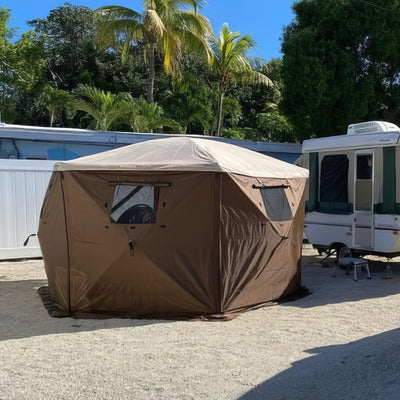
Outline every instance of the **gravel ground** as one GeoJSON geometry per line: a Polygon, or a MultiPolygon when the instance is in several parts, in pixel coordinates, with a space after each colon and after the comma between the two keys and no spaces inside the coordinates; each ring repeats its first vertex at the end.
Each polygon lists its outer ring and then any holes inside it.
{"type": "Polygon", "coordinates": [[[46,284],[42,261],[0,262],[0,399],[108,399],[370,399],[400,399],[400,264],[393,264],[394,280],[383,280],[385,263],[371,262],[372,281],[363,278],[356,282],[339,270],[336,279],[331,278],[332,268],[321,267],[321,260],[308,246],[303,253],[303,284],[313,293],[299,300],[248,312],[231,321],[177,321],[110,319],[103,320],[66,318],[56,319],[49,316],[37,292],[38,288],[46,284]]]}

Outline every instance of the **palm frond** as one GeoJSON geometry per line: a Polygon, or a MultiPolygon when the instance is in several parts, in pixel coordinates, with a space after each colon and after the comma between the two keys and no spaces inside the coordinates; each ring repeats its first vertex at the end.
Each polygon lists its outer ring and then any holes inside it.
{"type": "Polygon", "coordinates": [[[86,85],[79,85],[75,92],[76,99],[74,103],[74,109],[82,111],[90,115],[95,121],[94,125],[95,129],[103,130],[107,130],[118,120],[124,120],[129,111],[126,100],[120,95],[116,95],[109,92],[105,92],[94,87],[86,85]]]}
{"type": "MultiPolygon", "coordinates": [[[[180,60],[183,49],[189,49],[197,51],[204,50],[207,56],[208,61],[211,62],[213,55],[208,39],[212,32],[211,24],[206,17],[198,14],[198,10],[205,5],[205,0],[143,0],[143,10],[142,15],[128,8],[120,6],[109,6],[101,7],[94,12],[98,21],[98,40],[102,47],[109,46],[122,46],[122,59],[126,61],[131,45],[143,40],[145,47],[145,61],[153,60],[154,45],[163,53],[165,70],[175,78],[180,76],[180,60]]],[[[152,91],[154,79],[154,74],[150,74],[150,80],[148,98],[151,102],[153,97],[152,91]]]]}
{"type": "Polygon", "coordinates": [[[254,69],[259,69],[266,62],[263,59],[249,56],[248,53],[255,48],[256,44],[252,36],[248,34],[241,36],[239,32],[232,32],[226,23],[222,27],[218,37],[214,35],[211,39],[211,46],[214,53],[214,61],[213,66],[221,81],[225,83],[230,80],[241,81],[245,82],[254,81],[270,86],[272,83],[269,78],[264,75],[260,76],[254,73],[254,69]]]}
{"type": "Polygon", "coordinates": [[[183,30],[190,30],[206,37],[209,37],[212,33],[212,28],[209,20],[205,16],[195,13],[191,11],[185,11],[180,13],[177,17],[177,26],[179,30],[179,26],[183,30]]]}
{"type": "Polygon", "coordinates": [[[170,73],[175,74],[176,70],[176,63],[179,58],[181,50],[181,38],[170,31],[165,31],[164,34],[163,39],[164,63],[164,67],[166,71],[170,73]]]}
{"type": "Polygon", "coordinates": [[[144,26],[146,31],[152,34],[157,37],[162,37],[164,33],[165,29],[164,23],[162,19],[158,13],[154,10],[146,10],[144,13],[144,26]]]}
{"type": "Polygon", "coordinates": [[[112,5],[110,6],[105,6],[98,8],[94,11],[95,17],[99,18],[101,22],[102,21],[123,20],[136,20],[142,23],[142,15],[134,10],[122,6],[112,5]]]}
{"type": "Polygon", "coordinates": [[[96,9],[94,12],[97,22],[97,29],[98,31],[96,39],[99,45],[104,48],[110,46],[118,46],[126,42],[127,39],[137,43],[143,36],[143,32],[142,28],[143,24],[143,19],[141,15],[135,11],[125,7],[117,6],[106,6],[96,9]]]}
{"type": "Polygon", "coordinates": [[[206,38],[191,31],[185,31],[182,36],[183,36],[183,40],[182,40],[184,48],[190,51],[194,51],[198,53],[204,52],[206,56],[208,63],[212,64],[214,56],[214,53],[210,44],[206,38]]]}
{"type": "MultiPolygon", "coordinates": [[[[204,0],[161,0],[161,2],[163,2],[166,7],[173,9],[181,9],[185,10],[190,9],[194,10],[196,12],[200,10],[206,5],[206,1],[204,0]]],[[[151,3],[151,0],[148,0],[144,2],[147,4],[151,3]]],[[[154,1],[154,3],[160,3],[160,1],[158,0],[159,1],[154,1]]],[[[159,7],[156,8],[159,9],[159,7]]]]}
{"type": "Polygon", "coordinates": [[[253,68],[257,70],[261,70],[268,65],[268,64],[265,59],[258,57],[248,57],[249,61],[253,67],[253,68]]]}

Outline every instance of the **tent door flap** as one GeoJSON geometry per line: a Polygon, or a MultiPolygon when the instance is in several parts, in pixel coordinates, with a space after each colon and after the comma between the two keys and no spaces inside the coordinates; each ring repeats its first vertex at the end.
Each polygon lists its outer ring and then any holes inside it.
{"type": "Polygon", "coordinates": [[[130,252],[130,256],[133,257],[134,257],[134,246],[135,242],[131,240],[129,240],[128,243],[129,250],[130,252]]]}

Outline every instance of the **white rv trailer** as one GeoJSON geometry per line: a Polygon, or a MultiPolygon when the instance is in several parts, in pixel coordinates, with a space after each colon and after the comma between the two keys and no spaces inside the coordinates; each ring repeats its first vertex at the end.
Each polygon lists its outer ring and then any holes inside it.
{"type": "Polygon", "coordinates": [[[306,200],[305,233],[310,243],[316,248],[324,251],[332,249],[338,250],[345,246],[360,254],[380,254],[389,257],[400,255],[400,128],[391,123],[376,121],[349,125],[347,135],[336,136],[306,140],[303,144],[303,154],[298,164],[309,168],[310,174],[308,196],[306,200]]]}

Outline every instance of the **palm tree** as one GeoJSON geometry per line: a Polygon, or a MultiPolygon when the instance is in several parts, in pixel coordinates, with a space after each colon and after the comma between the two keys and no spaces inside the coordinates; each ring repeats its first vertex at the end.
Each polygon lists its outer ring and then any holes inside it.
{"type": "Polygon", "coordinates": [[[53,125],[56,120],[60,115],[63,110],[68,110],[72,107],[73,101],[72,96],[66,91],[55,88],[50,85],[46,85],[43,90],[39,97],[38,102],[39,106],[44,106],[47,110],[49,114],[50,118],[50,126],[53,127],[53,125]]]}
{"type": "Polygon", "coordinates": [[[130,111],[127,105],[126,99],[126,95],[123,93],[117,95],[96,88],[91,86],[81,84],[77,88],[75,92],[77,99],[74,104],[75,110],[83,111],[90,115],[93,119],[93,120],[89,127],[97,130],[109,130],[112,125],[123,122],[130,111]]]}
{"type": "Polygon", "coordinates": [[[175,119],[182,125],[183,134],[186,134],[189,126],[194,124],[202,129],[203,132],[210,128],[214,116],[212,110],[213,93],[208,87],[199,83],[194,75],[184,72],[182,80],[172,89],[174,90],[167,93],[165,101],[167,107],[166,110],[170,112],[175,119]]]}
{"type": "Polygon", "coordinates": [[[260,58],[250,57],[248,54],[250,50],[255,49],[256,44],[252,36],[247,34],[240,36],[240,32],[234,32],[230,31],[228,24],[224,24],[221,29],[219,36],[212,36],[211,43],[214,55],[212,67],[218,79],[219,87],[218,117],[217,124],[216,136],[220,135],[222,125],[222,121],[224,96],[230,82],[259,83],[271,86],[272,82],[268,77],[255,70],[255,68],[260,68],[266,61],[260,58]]]}
{"type": "Polygon", "coordinates": [[[176,133],[181,133],[182,128],[178,122],[165,116],[161,107],[156,103],[148,103],[143,98],[135,99],[132,98],[128,104],[130,105],[130,112],[127,121],[131,128],[135,132],[151,132],[149,133],[157,132],[162,133],[165,126],[171,129],[176,133]]]}
{"type": "Polygon", "coordinates": [[[145,46],[145,59],[148,64],[149,72],[149,82],[147,99],[150,104],[154,101],[155,53],[157,49],[163,54],[165,70],[175,77],[179,76],[179,62],[182,52],[185,47],[196,51],[205,50],[209,62],[212,57],[212,52],[207,39],[212,31],[210,24],[207,18],[196,12],[204,4],[204,0],[143,0],[143,10],[141,14],[131,9],[120,6],[105,6],[94,11],[99,18],[99,29],[98,40],[104,46],[111,46],[123,44],[122,57],[126,61],[131,45],[142,41],[145,46]]]}

